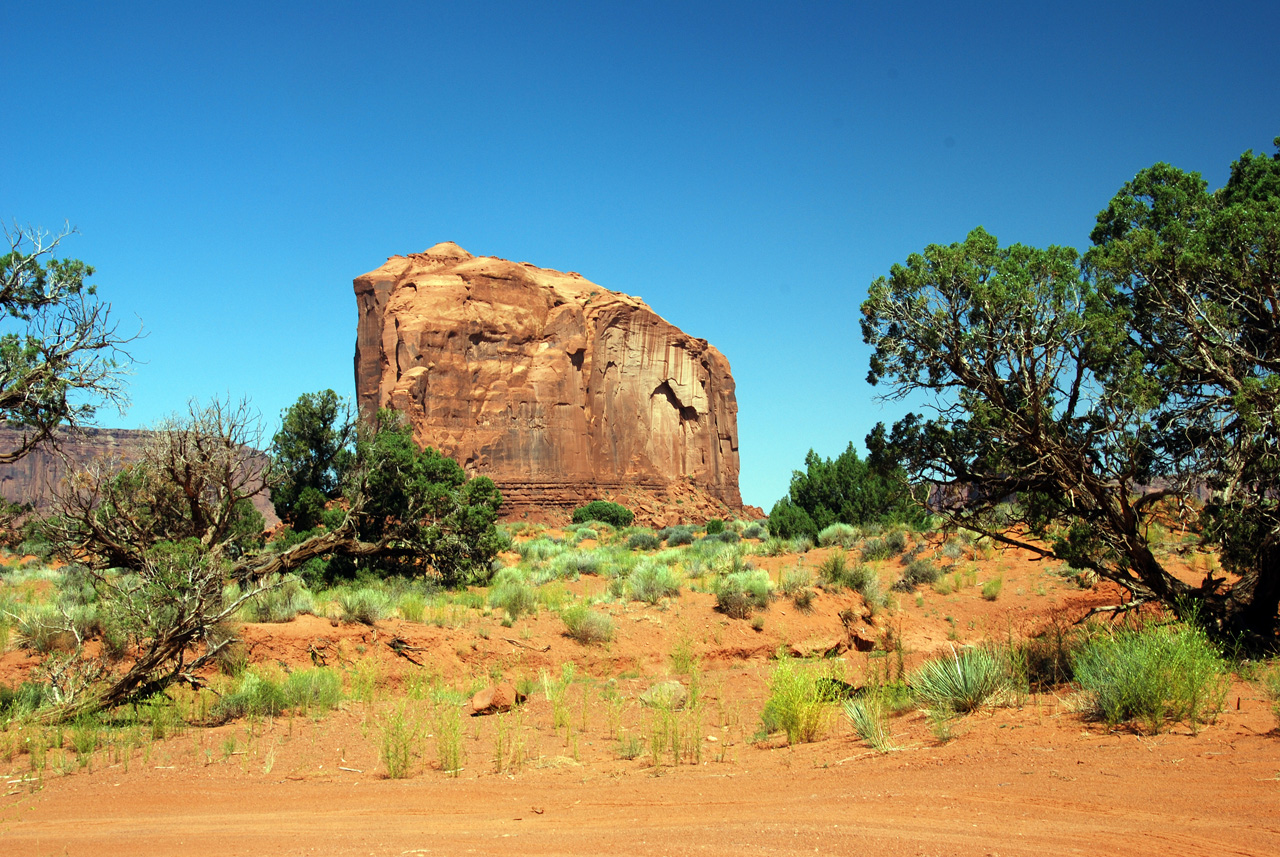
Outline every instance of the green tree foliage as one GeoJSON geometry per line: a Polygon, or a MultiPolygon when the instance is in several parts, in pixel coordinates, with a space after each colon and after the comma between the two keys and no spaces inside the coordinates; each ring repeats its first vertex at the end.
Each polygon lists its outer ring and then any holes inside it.
{"type": "Polygon", "coordinates": [[[1234,166],[1227,186],[1211,193],[1200,176],[1160,164],[1138,174],[1099,216],[1092,249],[1083,260],[1070,248],[1003,247],[981,228],[956,245],[931,245],[874,282],[862,307],[864,340],[874,348],[868,380],[889,385],[892,397],[927,392],[939,403],[933,415],[910,414],[881,436],[881,453],[904,462],[911,477],[935,483],[935,501],[954,523],[1095,572],[1128,588],[1137,603],[1154,599],[1184,610],[1189,606],[1220,630],[1261,646],[1274,644],[1280,600],[1277,411],[1280,401],[1280,161],[1247,153],[1234,166]],[[1244,578],[1230,589],[1219,576],[1189,585],[1168,572],[1147,544],[1146,523],[1161,500],[1185,496],[1207,486],[1209,534],[1244,578]],[[1018,495],[1021,521],[1049,543],[1020,540],[994,521],[995,506],[1018,495]]]}
{"type": "Polygon", "coordinates": [[[793,472],[788,496],[778,501],[770,513],[769,532],[776,537],[788,538],[804,535],[816,540],[819,532],[834,523],[857,524],[872,522],[888,523],[915,522],[923,519],[925,512],[912,498],[902,470],[886,458],[879,461],[861,459],[851,443],[837,459],[825,459],[810,450],[805,459],[806,470],[793,472]]]}
{"type": "Polygon", "coordinates": [[[0,257],[0,420],[23,428],[15,447],[0,451],[0,463],[12,463],[49,439],[60,425],[74,429],[92,422],[102,402],[122,408],[127,402],[122,381],[132,357],[124,349],[137,336],[122,336],[110,315],[110,306],[97,298],[96,287],[87,282],[95,270],[79,260],[55,258],[53,254],[70,229],[54,236],[37,229],[4,228],[9,247],[0,257]]]}
{"type": "Polygon", "coordinates": [[[634,514],[623,505],[601,500],[594,500],[574,510],[572,517],[573,523],[577,524],[592,521],[600,521],[616,527],[623,527],[630,526],[634,519],[634,514]]]}
{"type": "Polygon", "coordinates": [[[419,450],[412,437],[411,428],[393,411],[380,410],[373,430],[357,441],[355,471],[347,486],[354,512],[356,534],[362,542],[384,545],[374,561],[386,572],[417,574],[432,573],[448,586],[486,581],[491,573],[490,565],[503,543],[495,524],[503,497],[489,477],[468,478],[458,463],[429,447],[419,450]]]}
{"type": "Polygon", "coordinates": [[[321,392],[301,395],[297,402],[282,413],[280,430],[275,434],[269,451],[272,462],[271,477],[271,497],[277,514],[297,531],[309,530],[316,526],[327,502],[341,496],[344,474],[353,462],[354,454],[351,446],[355,438],[355,421],[347,404],[330,388],[321,392]]]}

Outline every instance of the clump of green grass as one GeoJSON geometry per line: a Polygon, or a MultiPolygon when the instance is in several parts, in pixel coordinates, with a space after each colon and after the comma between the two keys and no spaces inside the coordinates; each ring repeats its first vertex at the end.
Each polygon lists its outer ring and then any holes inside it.
{"type": "Polygon", "coordinates": [[[350,623],[359,623],[371,625],[386,617],[390,611],[390,603],[388,598],[381,590],[366,587],[354,590],[344,590],[339,593],[338,598],[342,621],[350,623]]]}
{"type": "Polygon", "coordinates": [[[301,579],[292,574],[279,581],[278,585],[265,591],[246,604],[240,613],[246,621],[264,623],[287,623],[300,614],[314,614],[315,606],[312,594],[305,587],[301,579]]]}
{"type": "Polygon", "coordinates": [[[717,579],[714,585],[717,609],[732,618],[745,619],[750,618],[756,610],[765,609],[770,601],[772,585],[767,574],[763,571],[754,569],[734,572],[717,579]]]}
{"type": "Polygon", "coordinates": [[[925,662],[911,677],[909,683],[917,700],[929,710],[964,713],[973,711],[985,704],[1008,685],[1008,671],[1004,660],[998,653],[986,648],[971,648],[958,653],[953,647],[951,656],[925,662]]]}
{"type": "Polygon", "coordinates": [[[843,550],[837,550],[828,555],[818,567],[818,575],[823,584],[829,587],[840,588],[846,586],[846,579],[848,568],[845,554],[843,550]]]}
{"type": "Polygon", "coordinates": [[[1002,575],[998,575],[984,582],[981,590],[982,596],[985,600],[994,601],[998,599],[1002,589],[1004,580],[1002,575]]]}
{"type": "Polygon", "coordinates": [[[584,602],[578,602],[564,609],[560,615],[568,636],[585,645],[606,643],[612,640],[614,633],[614,623],[612,618],[606,614],[592,609],[584,602]]]}
{"type": "Polygon", "coordinates": [[[1177,623],[1138,629],[1126,628],[1092,638],[1081,647],[1073,662],[1074,675],[1088,696],[1094,714],[1111,725],[1138,720],[1152,733],[1160,731],[1166,721],[1185,721],[1194,728],[1211,719],[1220,711],[1227,686],[1225,663],[1204,632],[1190,624],[1177,623]]]}
{"type": "Polygon", "coordinates": [[[463,728],[461,711],[457,706],[445,704],[438,707],[434,714],[433,730],[435,737],[437,760],[442,772],[448,776],[458,777],[464,768],[466,755],[463,740],[463,728]]]}
{"type": "Polygon", "coordinates": [[[513,568],[507,568],[498,572],[493,579],[488,596],[488,602],[491,607],[503,609],[512,622],[522,615],[536,612],[538,600],[535,592],[518,570],[513,568]]]}
{"type": "Polygon", "coordinates": [[[381,721],[380,757],[387,771],[387,776],[392,779],[400,779],[410,776],[420,732],[420,727],[408,703],[401,703],[385,713],[381,721]]]}
{"type": "Polygon", "coordinates": [[[779,659],[770,676],[768,698],[761,716],[762,730],[765,734],[780,730],[786,733],[788,743],[806,743],[815,741],[822,737],[828,727],[830,715],[830,700],[820,679],[829,678],[814,668],[785,657],[779,659]]]}
{"type": "Polygon", "coordinates": [[[283,692],[286,705],[303,713],[322,712],[336,708],[342,699],[342,685],[340,675],[333,670],[323,667],[299,670],[290,674],[284,683],[283,692]]]}
{"type": "Polygon", "coordinates": [[[843,701],[844,711],[856,733],[874,749],[878,752],[884,754],[897,749],[891,739],[887,707],[882,699],[874,694],[860,699],[847,699],[843,701]]]}
{"type": "Polygon", "coordinates": [[[423,594],[415,591],[409,591],[401,595],[398,604],[398,609],[403,619],[410,622],[421,623],[425,616],[427,601],[423,594]]]}
{"type": "Polygon", "coordinates": [[[848,524],[840,523],[833,523],[821,531],[818,535],[818,545],[822,547],[838,546],[844,549],[850,549],[854,547],[862,536],[858,528],[848,524]]]}
{"type": "Polygon", "coordinates": [[[625,590],[628,597],[633,600],[656,604],[667,598],[679,596],[680,591],[681,577],[671,567],[659,563],[647,561],[635,567],[626,580],[625,590]]]}
{"type": "Polygon", "coordinates": [[[223,695],[211,713],[215,719],[222,720],[245,716],[276,716],[289,706],[289,700],[282,685],[278,682],[253,670],[244,673],[234,690],[223,695]]]}

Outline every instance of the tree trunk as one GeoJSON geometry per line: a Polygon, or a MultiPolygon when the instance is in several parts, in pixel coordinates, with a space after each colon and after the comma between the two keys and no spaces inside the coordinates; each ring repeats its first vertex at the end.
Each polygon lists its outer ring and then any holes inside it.
{"type": "Polygon", "coordinates": [[[1222,599],[1222,630],[1231,636],[1239,638],[1250,650],[1269,651],[1276,649],[1277,631],[1280,626],[1280,542],[1270,537],[1259,550],[1256,561],[1236,585],[1231,588],[1222,599]]]}

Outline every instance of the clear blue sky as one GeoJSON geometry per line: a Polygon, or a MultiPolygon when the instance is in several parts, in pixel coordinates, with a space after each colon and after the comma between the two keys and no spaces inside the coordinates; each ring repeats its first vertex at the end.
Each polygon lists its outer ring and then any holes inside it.
{"type": "Polygon", "coordinates": [[[929,243],[953,242],[980,224],[1006,242],[1085,246],[1093,217],[1134,172],[1159,160],[1202,172],[1215,187],[1245,149],[1269,152],[1280,127],[1280,3],[521,3],[29,4],[4,1],[0,101],[0,218],[55,228],[67,219],[81,231],[64,250],[98,267],[97,281],[120,317],[145,324],[127,415],[103,413],[102,424],[136,427],[213,394],[248,395],[270,423],[301,393],[330,387],[351,396],[356,311],[350,280],[393,256],[451,239],[469,250],[581,273],[606,287],[641,296],[670,322],[715,344],[730,359],[738,389],[742,496],[768,510],[809,448],[831,456],[902,411],[866,386],[867,350],[858,336],[858,306],[871,280],[929,243]]]}

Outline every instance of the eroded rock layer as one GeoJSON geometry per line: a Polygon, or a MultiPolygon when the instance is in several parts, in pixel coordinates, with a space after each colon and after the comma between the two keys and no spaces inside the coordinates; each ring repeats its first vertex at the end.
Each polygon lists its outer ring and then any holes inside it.
{"type": "Polygon", "coordinates": [[[579,276],[491,257],[476,257],[450,242],[417,254],[396,257],[354,281],[359,313],[355,366],[357,397],[363,414],[387,405],[407,414],[419,444],[430,445],[457,459],[469,473],[490,475],[504,492],[507,517],[539,517],[539,512],[569,509],[589,499],[627,497],[647,508],[650,523],[708,512],[741,512],[735,390],[727,359],[704,340],[689,336],[657,315],[640,299],[607,290],[579,276]]]}

